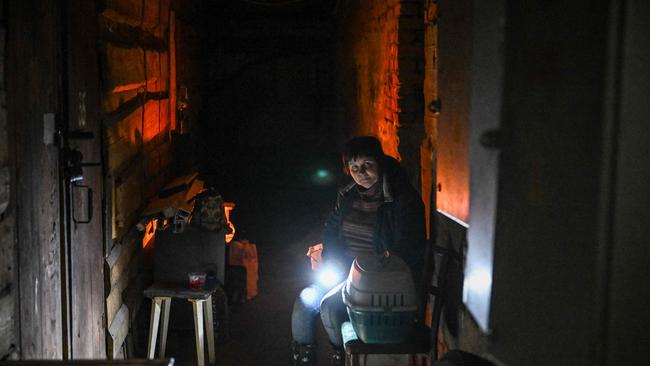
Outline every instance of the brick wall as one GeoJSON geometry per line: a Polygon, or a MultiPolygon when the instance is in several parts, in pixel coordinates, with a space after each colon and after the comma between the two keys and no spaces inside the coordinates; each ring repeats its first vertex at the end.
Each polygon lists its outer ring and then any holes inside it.
{"type": "Polygon", "coordinates": [[[341,123],[348,134],[368,134],[376,136],[381,140],[386,153],[401,160],[414,182],[419,186],[420,169],[419,146],[423,136],[423,49],[423,27],[422,12],[423,6],[421,1],[390,0],[386,1],[352,1],[340,6],[338,10],[338,51],[340,103],[342,107],[341,123]]]}

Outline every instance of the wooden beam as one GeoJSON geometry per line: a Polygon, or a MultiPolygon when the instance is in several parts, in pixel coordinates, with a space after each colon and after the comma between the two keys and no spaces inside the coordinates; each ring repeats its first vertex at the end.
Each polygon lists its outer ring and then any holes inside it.
{"type": "Polygon", "coordinates": [[[136,26],[142,23],[142,17],[144,1],[123,0],[101,0],[98,5],[99,5],[98,11],[107,18],[115,21],[136,26]]]}
{"type": "Polygon", "coordinates": [[[108,18],[102,14],[99,17],[99,30],[100,38],[123,48],[140,48],[145,50],[160,51],[167,51],[168,47],[167,40],[157,37],[153,34],[138,27],[116,21],[108,18]]]}
{"type": "Polygon", "coordinates": [[[104,128],[111,128],[122,121],[131,114],[151,100],[161,100],[168,99],[169,94],[166,90],[162,92],[144,93],[139,93],[134,97],[121,104],[115,111],[107,114],[103,120],[104,128]]]}

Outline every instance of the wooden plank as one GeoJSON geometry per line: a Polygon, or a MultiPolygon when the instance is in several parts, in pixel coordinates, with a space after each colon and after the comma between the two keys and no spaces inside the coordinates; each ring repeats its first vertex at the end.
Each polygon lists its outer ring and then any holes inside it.
{"type": "Polygon", "coordinates": [[[128,285],[122,293],[122,302],[129,310],[131,322],[135,321],[135,317],[143,303],[143,290],[152,283],[153,265],[151,250],[151,246],[148,246],[149,251],[148,253],[143,250],[139,250],[135,252],[128,266],[132,269],[138,268],[135,270],[131,270],[129,274],[128,285]]]}
{"type": "Polygon", "coordinates": [[[115,256],[111,255],[113,264],[111,267],[109,260],[107,258],[107,263],[110,269],[110,284],[111,288],[116,287],[119,280],[129,264],[134,253],[139,246],[142,234],[134,230],[132,230],[122,241],[122,243],[117,245],[120,248],[114,250],[118,253],[115,256]]]}
{"type": "Polygon", "coordinates": [[[169,80],[169,105],[170,127],[171,131],[176,129],[176,113],[177,93],[176,54],[176,47],[175,12],[171,11],[169,14],[169,32],[168,36],[169,48],[169,62],[168,66],[169,80]]]}
{"type": "MultiPolygon", "coordinates": [[[[0,215],[0,358],[12,352],[14,345],[18,344],[18,320],[16,316],[17,297],[16,293],[18,290],[17,281],[17,274],[15,270],[16,257],[15,228],[15,215],[13,210],[5,211],[4,217],[0,215]]],[[[6,182],[2,182],[2,178],[0,176],[0,185],[6,182]]]]}
{"type": "Polygon", "coordinates": [[[143,1],[125,0],[104,0],[103,2],[102,16],[110,18],[110,19],[135,26],[141,22],[143,7],[143,1]]]}
{"type": "MultiPolygon", "coordinates": [[[[161,163],[160,158],[160,153],[157,149],[153,149],[150,153],[146,154],[143,160],[143,166],[145,174],[148,180],[155,179],[159,175],[162,168],[160,164],[161,163]]],[[[156,195],[159,192],[155,192],[156,195]]]]}
{"type": "Polygon", "coordinates": [[[4,354],[8,350],[17,342],[15,331],[15,324],[14,322],[16,309],[15,292],[9,284],[2,290],[3,295],[0,295],[0,334],[3,334],[0,338],[0,354],[4,354]]]}
{"type": "MultiPolygon", "coordinates": [[[[159,122],[160,112],[159,108],[152,108],[162,103],[158,101],[152,101],[149,107],[147,117],[149,120],[145,128],[145,136],[142,136],[143,122],[142,109],[138,109],[123,120],[118,123],[111,125],[107,123],[106,130],[104,134],[105,142],[107,146],[108,156],[108,171],[110,175],[117,176],[141,153],[143,140],[157,142],[153,139],[159,136],[161,142],[166,142],[169,136],[163,136],[160,132],[168,131],[168,126],[163,130],[159,132],[159,122]]],[[[166,105],[166,101],[162,101],[163,105],[166,105]]]]}
{"type": "MultiPolygon", "coordinates": [[[[105,128],[113,128],[138,109],[143,106],[149,101],[154,100],[163,101],[168,98],[168,94],[165,90],[161,92],[131,93],[131,98],[125,99],[119,99],[120,104],[114,105],[115,101],[113,99],[112,104],[106,106],[110,109],[111,105],[114,109],[108,111],[103,120],[105,128]]],[[[111,93],[107,93],[104,95],[108,95],[111,93]]]]}
{"type": "Polygon", "coordinates": [[[137,221],[140,210],[144,203],[144,184],[141,164],[134,164],[135,168],[130,170],[132,174],[128,176],[122,176],[123,181],[121,185],[116,186],[115,192],[116,222],[116,237],[121,238],[125,236],[128,231],[137,221]]]}
{"type": "Polygon", "coordinates": [[[182,186],[189,187],[198,177],[198,173],[193,173],[174,178],[172,181],[165,185],[164,190],[170,189],[175,187],[182,186]]]}
{"type": "Polygon", "coordinates": [[[182,203],[181,208],[191,212],[194,207],[194,201],[189,202],[204,188],[204,182],[198,179],[193,182],[191,187],[187,191],[182,203]]]}
{"type": "Polygon", "coordinates": [[[106,128],[105,134],[105,138],[108,149],[108,163],[107,170],[110,175],[117,176],[119,171],[123,170],[127,163],[133,160],[140,151],[142,142],[142,118],[143,110],[138,108],[120,123],[110,127],[106,128]]]}
{"type": "Polygon", "coordinates": [[[165,197],[157,197],[151,200],[141,214],[144,216],[153,215],[157,213],[162,212],[169,208],[175,208],[184,207],[184,202],[188,191],[192,186],[198,176],[198,173],[194,173],[186,176],[178,177],[168,184],[163,189],[163,191],[168,190],[177,192],[165,197]],[[174,188],[178,186],[178,191],[174,188]]]}
{"type": "Polygon", "coordinates": [[[142,27],[147,31],[162,37],[162,31],[160,21],[160,0],[144,0],[144,5],[142,21],[142,27]]]}
{"type": "Polygon", "coordinates": [[[168,75],[166,71],[168,54],[166,52],[146,51],[145,54],[146,69],[148,77],[154,77],[155,81],[147,84],[147,92],[155,92],[166,91],[168,86],[168,75]]]}
{"type": "Polygon", "coordinates": [[[158,36],[165,38],[168,33],[169,20],[169,16],[171,5],[171,0],[159,0],[159,23],[162,34],[158,36]]]}
{"type": "Polygon", "coordinates": [[[144,111],[143,136],[144,143],[147,144],[151,142],[160,132],[162,123],[168,123],[168,121],[160,121],[160,105],[159,101],[153,100],[149,101],[145,104],[144,111]]]}
{"type": "Polygon", "coordinates": [[[171,134],[169,133],[171,130],[170,109],[169,105],[170,105],[169,99],[159,99],[160,104],[159,111],[161,123],[161,126],[157,141],[158,141],[158,144],[165,143],[169,143],[171,134]]]}
{"type": "Polygon", "coordinates": [[[145,216],[154,215],[160,213],[165,213],[165,215],[173,215],[173,208],[177,207],[177,203],[184,197],[184,191],[175,194],[168,197],[162,198],[156,198],[152,199],[142,212],[142,215],[145,216]]]}
{"type": "Polygon", "coordinates": [[[118,354],[125,339],[128,333],[129,321],[129,310],[123,303],[109,327],[108,347],[107,354],[108,358],[115,358],[118,354]]]}
{"type": "MultiPolygon", "coordinates": [[[[161,165],[170,168],[172,163],[173,146],[169,138],[169,133],[162,134],[168,136],[164,142],[158,146],[159,153],[160,151],[161,165]]],[[[164,179],[164,182],[169,182],[170,178],[169,176],[164,179]]],[[[164,131],[167,132],[169,131],[164,131]]]]}
{"type": "Polygon", "coordinates": [[[169,140],[168,135],[169,137],[168,131],[163,131],[159,136],[164,143],[162,143],[156,146],[158,161],[160,168],[155,177],[155,183],[156,189],[155,194],[150,197],[155,197],[160,191],[163,186],[167,182],[171,179],[172,169],[172,145],[169,140]]]}
{"type": "MultiPolygon", "coordinates": [[[[115,271],[108,270],[111,275],[109,281],[114,283],[108,285],[111,289],[110,293],[106,300],[107,314],[107,324],[111,324],[119,309],[125,302],[124,300],[125,296],[124,290],[133,285],[137,280],[136,278],[141,271],[148,271],[142,266],[141,255],[139,248],[142,241],[141,238],[142,234],[133,229],[129,235],[123,242],[131,242],[131,255],[122,255],[124,251],[128,251],[122,243],[117,245],[121,248],[115,251],[118,253],[112,253],[106,261],[107,267],[115,269],[115,271]],[[127,265],[123,265],[123,261],[128,261],[127,265]]],[[[138,312],[127,305],[133,317],[138,312]]]]}
{"type": "MultiPolygon", "coordinates": [[[[11,175],[9,167],[5,166],[0,166],[0,221],[1,221],[5,212],[8,207],[10,199],[11,191],[10,193],[11,184],[10,186],[11,175]]],[[[6,145],[5,138],[3,137],[0,139],[3,143],[3,145],[6,145]]],[[[0,132],[4,132],[4,128],[0,124],[0,132]]],[[[2,154],[0,151],[0,161],[4,161],[2,154]]]]}
{"type": "Polygon", "coordinates": [[[61,358],[63,345],[62,336],[63,329],[61,299],[60,224],[58,149],[44,135],[47,126],[53,127],[53,114],[59,113],[62,100],[61,69],[61,39],[62,29],[59,16],[62,12],[62,2],[56,1],[26,0],[7,2],[7,33],[15,36],[7,37],[6,62],[7,90],[12,90],[7,95],[7,119],[13,128],[15,164],[21,168],[17,170],[15,195],[17,209],[16,222],[19,284],[18,289],[22,305],[18,309],[21,357],[34,359],[61,358]]]}
{"type": "Polygon", "coordinates": [[[153,27],[149,30],[145,30],[139,27],[117,21],[103,15],[99,15],[99,34],[102,39],[117,46],[125,48],[135,48],[160,51],[166,51],[168,46],[166,40],[155,33],[161,33],[153,27]]]}
{"type": "MultiPolygon", "coordinates": [[[[112,249],[110,253],[106,258],[106,263],[108,267],[108,271],[110,274],[110,269],[115,266],[115,264],[118,260],[120,256],[123,249],[123,247],[122,243],[117,243],[112,249]]],[[[109,287],[113,285],[109,282],[109,287]]]]}
{"type": "Polygon", "coordinates": [[[147,79],[145,78],[144,51],[139,48],[127,48],[118,46],[110,43],[106,43],[102,50],[103,80],[104,82],[102,86],[103,90],[108,91],[112,90],[120,86],[131,85],[142,82],[147,79]]]}
{"type": "Polygon", "coordinates": [[[106,312],[107,324],[111,324],[123,302],[122,297],[122,291],[127,287],[129,278],[130,267],[126,266],[121,274],[119,278],[111,289],[109,294],[106,298],[106,312]]]}
{"type": "MultiPolygon", "coordinates": [[[[92,197],[92,221],[84,224],[72,224],[69,241],[70,245],[69,257],[70,269],[69,308],[71,331],[71,358],[76,359],[104,358],[106,354],[104,307],[104,288],[102,231],[102,201],[103,179],[101,167],[85,167],[83,184],[89,186],[94,193],[92,197]]],[[[69,0],[65,3],[67,7],[67,54],[68,129],[72,131],[80,129],[92,132],[94,136],[93,140],[71,141],[82,152],[85,162],[101,162],[101,144],[99,67],[97,61],[97,13],[96,0],[69,0]]],[[[79,200],[79,197],[69,197],[70,200],[79,200]]],[[[77,202],[72,202],[73,208],[77,202]]]]}
{"type": "Polygon", "coordinates": [[[128,90],[116,91],[115,90],[107,92],[102,93],[102,111],[105,115],[109,115],[117,111],[122,105],[131,100],[138,95],[138,89],[142,86],[138,86],[138,88],[128,90]]]}

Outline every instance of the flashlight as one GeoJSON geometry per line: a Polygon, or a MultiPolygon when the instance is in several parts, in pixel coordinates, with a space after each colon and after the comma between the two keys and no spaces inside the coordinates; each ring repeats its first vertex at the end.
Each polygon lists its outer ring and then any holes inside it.
{"type": "Polygon", "coordinates": [[[328,265],[326,264],[319,270],[317,276],[317,280],[318,284],[326,288],[330,288],[341,282],[342,278],[343,278],[342,273],[336,266],[328,265]]]}

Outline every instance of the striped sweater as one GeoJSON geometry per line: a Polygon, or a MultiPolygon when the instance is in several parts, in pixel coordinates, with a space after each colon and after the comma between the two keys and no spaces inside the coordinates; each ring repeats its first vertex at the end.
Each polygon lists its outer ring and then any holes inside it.
{"type": "Polygon", "coordinates": [[[358,193],[349,210],[347,211],[342,219],[342,235],[347,245],[346,254],[352,257],[356,257],[362,255],[374,254],[375,251],[373,241],[377,219],[377,210],[383,204],[384,200],[381,184],[376,184],[367,190],[357,186],[358,193]]]}

